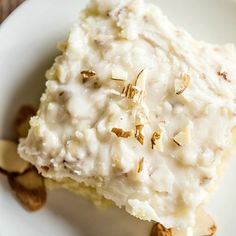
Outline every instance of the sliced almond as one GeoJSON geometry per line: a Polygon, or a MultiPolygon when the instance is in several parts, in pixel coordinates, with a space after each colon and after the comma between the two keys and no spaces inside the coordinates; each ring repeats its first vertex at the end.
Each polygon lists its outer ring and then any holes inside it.
{"type": "Polygon", "coordinates": [[[188,235],[195,236],[213,236],[216,232],[216,226],[212,218],[206,213],[204,209],[200,208],[196,210],[196,222],[195,226],[190,228],[184,229],[172,229],[173,236],[190,236],[188,235]]]}
{"type": "Polygon", "coordinates": [[[185,74],[184,74],[178,79],[176,79],[175,84],[175,93],[178,95],[182,94],[188,86],[189,85],[190,79],[189,75],[185,74]]]}
{"type": "Polygon", "coordinates": [[[31,117],[35,115],[36,111],[33,107],[29,105],[26,105],[21,107],[16,116],[15,123],[15,127],[16,133],[18,137],[26,137],[28,133],[28,131],[30,127],[29,122],[31,117]]]}
{"type": "Polygon", "coordinates": [[[227,72],[223,72],[219,71],[218,73],[217,71],[217,75],[221,77],[226,81],[230,82],[229,78],[228,80],[228,76],[227,72]]]}
{"type": "Polygon", "coordinates": [[[180,131],[182,132],[177,133],[173,138],[173,140],[175,143],[176,144],[179,146],[183,146],[185,145],[187,141],[187,137],[186,132],[180,131]]]}
{"type": "Polygon", "coordinates": [[[116,66],[118,65],[113,65],[112,70],[111,77],[112,75],[112,80],[122,81],[126,81],[128,78],[128,73],[122,69],[123,68],[116,66]]]}
{"type": "Polygon", "coordinates": [[[151,236],[175,236],[172,234],[172,230],[164,227],[162,224],[158,223],[156,223],[153,227],[151,232],[151,236]]]}
{"type": "Polygon", "coordinates": [[[123,129],[119,128],[112,128],[111,132],[115,133],[117,137],[120,137],[127,138],[131,136],[131,132],[129,131],[124,131],[123,129]]]}
{"type": "Polygon", "coordinates": [[[112,77],[111,80],[122,82],[126,81],[125,80],[120,78],[114,77],[112,77]]]}
{"type": "Polygon", "coordinates": [[[145,82],[146,74],[144,70],[141,70],[137,76],[136,80],[135,80],[134,84],[130,83],[123,87],[123,89],[121,93],[124,96],[128,99],[132,100],[135,104],[137,104],[141,103],[142,100],[144,95],[145,87],[145,82]]]}
{"type": "Polygon", "coordinates": [[[143,91],[145,88],[146,76],[146,72],[143,68],[138,74],[137,76],[134,85],[140,87],[143,91]]]}
{"type": "Polygon", "coordinates": [[[151,146],[153,150],[155,148],[161,152],[165,151],[164,150],[163,143],[163,136],[161,130],[157,130],[159,131],[155,131],[152,135],[151,140],[151,146]]]}
{"type": "Polygon", "coordinates": [[[143,169],[144,161],[144,157],[142,157],[138,162],[137,169],[137,173],[140,173],[143,169]]]}
{"type": "Polygon", "coordinates": [[[189,125],[181,131],[176,134],[173,138],[173,140],[175,143],[176,144],[179,146],[183,146],[189,143],[189,142],[191,138],[191,123],[189,123],[189,125]]]}
{"type": "Polygon", "coordinates": [[[30,169],[30,170],[23,174],[19,175],[15,175],[13,174],[8,176],[9,183],[14,192],[15,192],[16,196],[23,205],[25,207],[29,210],[34,211],[38,210],[39,209],[43,206],[46,201],[46,191],[44,183],[43,177],[39,175],[37,171],[34,169],[30,169]]]}
{"type": "Polygon", "coordinates": [[[216,229],[217,229],[214,221],[211,217],[204,209],[200,208],[196,211],[196,224],[194,228],[193,226],[193,236],[212,236],[216,233],[216,229]]]}
{"type": "Polygon", "coordinates": [[[139,90],[138,92],[138,88],[131,84],[129,84],[123,88],[122,94],[123,94],[129,99],[133,99],[136,94],[138,94],[139,90]]]}
{"type": "Polygon", "coordinates": [[[143,94],[143,90],[142,90],[138,87],[131,84],[126,85],[128,86],[124,86],[124,87],[121,94],[127,98],[128,99],[137,104],[139,104],[142,100],[143,94]]]}
{"type": "Polygon", "coordinates": [[[81,74],[83,81],[83,83],[87,82],[87,80],[96,75],[96,72],[92,70],[84,70],[80,72],[82,73],[81,74]]]}
{"type": "Polygon", "coordinates": [[[144,125],[136,125],[135,137],[143,146],[144,142],[144,134],[143,136],[142,132],[144,125]]]}
{"type": "Polygon", "coordinates": [[[29,163],[20,158],[17,152],[17,144],[14,142],[6,140],[0,140],[0,170],[5,173],[23,173],[28,167],[29,169],[29,163]]]}

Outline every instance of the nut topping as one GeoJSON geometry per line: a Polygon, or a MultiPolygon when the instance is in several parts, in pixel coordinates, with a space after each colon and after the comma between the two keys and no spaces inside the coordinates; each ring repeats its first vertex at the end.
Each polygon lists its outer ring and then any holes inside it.
{"type": "Polygon", "coordinates": [[[188,86],[190,81],[190,77],[186,74],[183,74],[180,79],[177,80],[175,84],[175,93],[178,95],[182,94],[188,86]]]}
{"type": "Polygon", "coordinates": [[[219,72],[221,71],[217,72],[217,75],[221,77],[226,81],[230,82],[230,81],[227,76],[228,76],[227,73],[228,72],[219,72]]]}
{"type": "Polygon", "coordinates": [[[153,227],[151,232],[151,236],[173,236],[172,234],[172,230],[170,229],[165,228],[162,224],[158,223],[156,223],[153,227]]]}
{"type": "Polygon", "coordinates": [[[129,131],[124,131],[123,129],[119,128],[112,128],[111,132],[115,133],[117,136],[118,137],[120,137],[127,138],[131,136],[131,132],[129,131]]]}
{"type": "Polygon", "coordinates": [[[136,125],[136,128],[135,137],[143,146],[144,140],[144,135],[142,134],[142,130],[144,126],[145,125],[136,125]]]}
{"type": "Polygon", "coordinates": [[[159,131],[155,131],[157,132],[154,132],[151,138],[151,145],[153,150],[154,148],[155,144],[156,146],[156,141],[160,139],[161,136],[161,132],[159,131]]]}
{"type": "Polygon", "coordinates": [[[82,72],[81,70],[81,75],[83,79],[83,83],[87,82],[87,80],[96,75],[96,72],[92,70],[83,70],[82,72]]]}
{"type": "Polygon", "coordinates": [[[137,172],[140,173],[143,169],[144,161],[144,157],[143,157],[139,160],[137,168],[137,172]]]}

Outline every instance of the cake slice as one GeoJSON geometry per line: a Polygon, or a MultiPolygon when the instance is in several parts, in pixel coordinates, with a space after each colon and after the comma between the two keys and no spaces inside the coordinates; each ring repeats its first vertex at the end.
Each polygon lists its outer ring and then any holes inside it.
{"type": "Polygon", "coordinates": [[[92,0],[81,14],[80,19],[72,28],[68,40],[59,46],[62,52],[46,75],[46,90],[40,99],[41,103],[37,115],[31,118],[29,135],[20,141],[18,150],[21,157],[30,162],[46,177],[66,185],[67,180],[75,186],[91,189],[98,195],[113,202],[119,207],[124,207],[127,212],[143,220],[155,220],[168,228],[181,227],[185,228],[195,224],[195,210],[206,200],[217,178],[218,171],[223,161],[233,150],[233,128],[236,123],[236,97],[236,51],[234,46],[230,44],[221,46],[194,40],[189,34],[173,25],[163,14],[158,7],[139,0],[92,0]]]}

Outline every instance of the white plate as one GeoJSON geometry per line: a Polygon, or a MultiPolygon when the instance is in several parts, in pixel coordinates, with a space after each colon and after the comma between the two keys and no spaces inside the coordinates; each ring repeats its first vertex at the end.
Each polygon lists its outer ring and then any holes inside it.
{"type": "MultiPolygon", "coordinates": [[[[52,63],[57,51],[55,46],[56,42],[66,37],[71,24],[76,20],[79,10],[85,5],[86,1],[74,0],[28,0],[15,11],[0,27],[0,137],[9,138],[13,137],[12,126],[12,120],[18,108],[23,104],[37,104],[41,93],[44,87],[44,72],[52,63]]],[[[98,210],[91,204],[66,191],[60,190],[49,193],[47,205],[38,213],[28,213],[16,202],[10,191],[5,177],[0,176],[0,236],[31,236],[51,235],[64,236],[83,236],[121,236],[149,236],[150,224],[137,220],[120,210],[115,208],[98,210]]],[[[156,0],[155,2],[160,6],[172,21],[188,30],[194,37],[216,43],[236,42],[236,2],[229,0],[156,0]]],[[[236,229],[236,219],[235,215],[236,203],[236,179],[234,175],[236,166],[236,159],[231,158],[229,167],[220,182],[219,190],[213,195],[209,204],[210,211],[216,220],[218,227],[218,236],[232,236],[236,229]]]]}

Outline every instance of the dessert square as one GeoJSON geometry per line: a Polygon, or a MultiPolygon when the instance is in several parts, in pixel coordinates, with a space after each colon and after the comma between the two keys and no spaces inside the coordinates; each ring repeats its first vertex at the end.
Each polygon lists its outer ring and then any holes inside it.
{"type": "Polygon", "coordinates": [[[236,51],[234,45],[217,45],[195,40],[188,33],[172,24],[157,6],[140,0],[92,0],[80,16],[80,20],[72,27],[68,40],[58,46],[62,52],[46,75],[47,80],[45,93],[41,97],[41,102],[37,115],[31,118],[30,124],[31,128],[26,139],[21,139],[18,151],[22,158],[30,162],[46,177],[58,182],[74,184],[73,189],[87,188],[97,195],[92,199],[106,199],[112,201],[119,207],[124,207],[127,212],[143,220],[154,220],[169,228],[176,227],[188,227],[195,224],[195,210],[206,200],[217,179],[218,173],[224,159],[233,152],[234,139],[233,130],[236,123],[235,113],[236,75],[236,51]]]}

